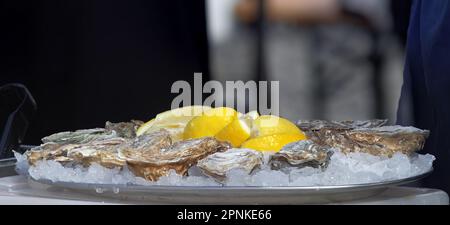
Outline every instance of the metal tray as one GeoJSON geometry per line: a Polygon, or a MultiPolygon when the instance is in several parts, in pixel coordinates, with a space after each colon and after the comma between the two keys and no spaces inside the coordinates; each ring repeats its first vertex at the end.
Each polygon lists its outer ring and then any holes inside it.
{"type": "Polygon", "coordinates": [[[15,158],[8,158],[4,159],[0,159],[0,178],[3,177],[12,176],[17,174],[15,170],[15,166],[16,162],[15,158]]]}
{"type": "Polygon", "coordinates": [[[82,183],[60,182],[53,182],[49,180],[39,180],[29,179],[30,185],[38,186],[46,188],[61,188],[84,193],[91,195],[118,199],[126,201],[137,201],[145,203],[171,204],[175,203],[180,204],[313,204],[334,203],[361,199],[376,195],[393,186],[397,186],[417,181],[425,177],[431,173],[432,169],[424,173],[419,175],[398,180],[394,180],[374,183],[343,185],[327,186],[280,186],[265,187],[257,186],[226,186],[222,187],[210,186],[150,186],[128,185],[98,184],[82,183]]]}

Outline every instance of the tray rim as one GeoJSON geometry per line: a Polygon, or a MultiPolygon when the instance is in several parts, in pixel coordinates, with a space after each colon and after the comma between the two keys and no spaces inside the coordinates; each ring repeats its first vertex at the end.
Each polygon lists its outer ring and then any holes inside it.
{"type": "Polygon", "coordinates": [[[424,178],[433,172],[433,168],[429,168],[431,169],[421,174],[400,179],[371,183],[348,184],[342,185],[307,186],[196,186],[188,185],[190,186],[174,185],[147,185],[125,184],[109,184],[87,183],[81,183],[62,181],[54,182],[48,179],[35,179],[28,175],[29,179],[35,182],[47,185],[70,189],[85,190],[93,190],[99,188],[106,190],[115,188],[119,188],[121,191],[130,192],[150,192],[154,191],[159,192],[187,192],[210,191],[235,192],[238,191],[259,191],[257,192],[274,191],[286,192],[293,191],[299,191],[307,193],[315,193],[319,192],[324,193],[333,193],[344,192],[361,191],[373,189],[378,189],[401,185],[414,182],[424,178]]]}

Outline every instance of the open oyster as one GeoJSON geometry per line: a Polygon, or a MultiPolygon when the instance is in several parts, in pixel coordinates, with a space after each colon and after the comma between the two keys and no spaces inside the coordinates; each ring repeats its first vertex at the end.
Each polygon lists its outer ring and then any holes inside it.
{"type": "Polygon", "coordinates": [[[141,151],[134,148],[123,148],[119,150],[119,157],[126,160],[128,166],[133,173],[137,176],[143,177],[148,180],[155,181],[159,179],[159,177],[167,175],[170,170],[175,170],[177,174],[186,175],[189,168],[197,163],[197,161],[213,153],[226,150],[230,148],[230,145],[226,142],[222,142],[210,137],[193,139],[177,142],[170,146],[162,148],[157,148],[147,151],[141,151]]]}
{"type": "Polygon", "coordinates": [[[405,154],[409,154],[422,149],[426,139],[429,135],[429,131],[412,127],[394,126],[382,126],[385,122],[378,120],[348,122],[335,122],[319,121],[311,121],[309,126],[307,121],[299,121],[298,125],[307,135],[309,139],[320,145],[338,148],[344,153],[353,152],[363,152],[378,155],[392,156],[396,152],[401,152],[405,154]]]}
{"type": "Polygon", "coordinates": [[[86,129],[74,131],[69,131],[56,133],[46,137],[42,138],[42,143],[51,143],[49,142],[60,144],[62,145],[67,144],[81,144],[90,142],[96,140],[104,140],[113,138],[118,137],[115,131],[108,131],[103,128],[95,128],[93,129],[86,129]]]}
{"type": "Polygon", "coordinates": [[[133,151],[140,152],[154,151],[171,146],[171,141],[169,133],[164,130],[156,132],[142,135],[133,139],[114,138],[106,140],[94,141],[85,144],[81,144],[67,151],[67,157],[74,160],[74,162],[87,166],[95,162],[107,168],[119,167],[123,167],[126,163],[125,159],[119,157],[118,152],[121,149],[132,149],[133,151]]]}
{"type": "Polygon", "coordinates": [[[63,132],[51,135],[43,139],[44,144],[25,152],[30,165],[34,165],[38,160],[54,160],[63,164],[72,163],[87,166],[94,162],[98,163],[103,166],[110,168],[115,167],[121,167],[126,164],[124,160],[119,158],[117,153],[119,148],[131,148],[137,151],[148,151],[171,146],[170,134],[164,130],[144,135],[134,138],[123,138],[118,136],[130,137],[135,136],[135,122],[114,124],[107,121],[105,129],[101,128],[84,130],[80,130],[73,132],[63,132]]]}
{"type": "Polygon", "coordinates": [[[114,138],[106,140],[94,141],[86,144],[74,145],[65,145],[71,148],[67,150],[67,157],[72,160],[76,163],[84,166],[88,166],[95,162],[105,167],[110,168],[117,167],[121,167],[125,165],[125,161],[118,158],[117,155],[117,147],[122,144],[125,143],[125,139],[121,138],[114,138]]]}
{"type": "Polygon", "coordinates": [[[333,153],[330,149],[316,144],[309,140],[304,140],[292,143],[286,145],[278,152],[271,156],[269,163],[272,169],[280,169],[286,166],[291,166],[300,167],[310,166],[316,168],[320,168],[325,169],[327,166],[333,153]]]}
{"type": "Polygon", "coordinates": [[[51,142],[49,142],[28,150],[25,154],[30,165],[35,165],[37,161],[44,160],[57,160],[63,162],[67,162],[71,160],[66,157],[67,153],[66,150],[61,148],[61,145],[51,142]]]}
{"type": "Polygon", "coordinates": [[[143,122],[139,121],[133,120],[130,122],[124,122],[116,123],[106,122],[105,128],[82,129],[83,130],[69,131],[56,133],[43,138],[42,139],[42,143],[49,143],[51,142],[63,145],[64,144],[81,144],[88,143],[94,141],[107,140],[113,138],[120,137],[129,139],[130,138],[134,138],[136,135],[136,130],[141,123],[143,122]]]}
{"type": "Polygon", "coordinates": [[[225,181],[227,172],[233,169],[243,169],[249,174],[255,169],[261,166],[263,162],[263,154],[257,151],[249,149],[231,149],[224,152],[218,152],[208,156],[197,163],[197,165],[205,175],[209,176],[221,183],[225,181]]]}
{"type": "Polygon", "coordinates": [[[383,126],[387,123],[387,119],[376,119],[372,120],[358,120],[354,121],[350,120],[342,121],[336,121],[314,120],[298,120],[297,125],[301,130],[306,132],[311,131],[315,131],[324,129],[337,130],[348,130],[360,128],[370,128],[383,126]]]}
{"type": "Polygon", "coordinates": [[[128,138],[135,138],[136,136],[136,131],[143,122],[138,120],[131,120],[131,122],[124,122],[114,123],[107,121],[105,125],[106,132],[107,131],[115,131],[115,132],[119,137],[128,138]]]}
{"type": "Polygon", "coordinates": [[[36,162],[40,160],[53,160],[64,164],[71,163],[80,164],[87,166],[94,162],[96,162],[106,167],[111,168],[113,165],[118,166],[124,165],[124,162],[120,162],[116,160],[110,159],[116,150],[117,146],[125,142],[125,139],[121,138],[112,138],[105,140],[93,141],[88,143],[80,144],[70,144],[60,145],[52,142],[46,143],[30,150],[25,153],[30,165],[35,165],[36,162]]]}
{"type": "Polygon", "coordinates": [[[150,133],[146,133],[142,135],[135,138],[123,145],[119,146],[119,151],[122,151],[122,156],[127,157],[127,152],[131,153],[137,157],[144,156],[150,152],[157,152],[163,148],[167,148],[172,145],[172,141],[169,132],[162,128],[161,130],[150,133]]]}

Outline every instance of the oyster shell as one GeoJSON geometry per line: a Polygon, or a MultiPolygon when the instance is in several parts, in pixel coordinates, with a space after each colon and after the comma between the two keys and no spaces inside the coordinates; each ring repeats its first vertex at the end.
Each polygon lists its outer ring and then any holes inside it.
{"type": "Polygon", "coordinates": [[[124,166],[126,164],[124,160],[118,158],[117,151],[117,147],[125,142],[126,140],[122,138],[113,138],[107,140],[93,141],[89,143],[85,144],[76,145],[67,151],[67,157],[75,163],[80,164],[84,166],[88,166],[95,162],[107,168],[120,167],[124,166]]]}
{"type": "Polygon", "coordinates": [[[57,159],[55,158],[66,156],[66,153],[61,149],[61,145],[51,142],[49,142],[33,148],[24,153],[30,165],[35,165],[37,161],[51,159],[57,159]]]}
{"type": "Polygon", "coordinates": [[[36,162],[42,160],[53,160],[64,164],[71,163],[80,164],[87,166],[94,162],[96,162],[106,167],[111,168],[113,164],[117,166],[124,165],[125,163],[120,163],[116,159],[114,164],[108,157],[115,152],[117,152],[115,148],[126,141],[122,138],[114,138],[106,140],[94,141],[82,144],[69,144],[61,145],[50,142],[30,150],[25,153],[26,156],[30,165],[35,165],[36,162]]]}
{"type": "Polygon", "coordinates": [[[414,127],[392,126],[382,126],[383,123],[379,120],[373,120],[369,121],[361,121],[342,123],[338,122],[316,121],[311,121],[311,126],[305,121],[299,121],[299,127],[305,131],[309,139],[320,145],[338,148],[344,153],[355,152],[363,152],[375,155],[382,155],[390,157],[396,152],[401,152],[405,154],[410,154],[423,148],[426,139],[429,135],[429,131],[419,129],[414,127]]]}
{"type": "Polygon", "coordinates": [[[135,138],[136,136],[136,131],[143,122],[141,121],[135,120],[131,120],[131,122],[124,122],[114,123],[107,121],[105,125],[105,129],[107,132],[110,131],[115,131],[117,135],[117,136],[130,139],[131,138],[135,138]]]}
{"type": "Polygon", "coordinates": [[[26,152],[25,154],[30,165],[35,165],[36,162],[42,160],[54,160],[63,164],[73,163],[74,164],[79,164],[84,166],[88,166],[95,162],[107,168],[120,167],[126,166],[126,161],[118,156],[119,149],[131,149],[137,152],[146,152],[157,151],[162,148],[168,148],[171,144],[171,140],[170,135],[167,131],[163,129],[157,132],[145,134],[133,139],[127,139],[118,137],[114,137],[107,139],[84,139],[84,141],[90,140],[92,141],[86,143],[66,144],[61,144],[53,142],[47,142],[26,152]]]}
{"type": "Polygon", "coordinates": [[[148,134],[135,138],[136,134],[135,132],[137,128],[142,122],[138,121],[126,122],[116,123],[106,122],[105,128],[100,128],[79,130],[72,132],[61,132],[42,138],[43,144],[26,152],[27,159],[30,165],[34,165],[38,160],[54,160],[64,164],[71,162],[77,164],[81,164],[87,166],[94,162],[98,163],[103,166],[110,168],[115,167],[122,167],[127,163],[122,159],[118,158],[118,148],[123,147],[131,147],[137,150],[147,150],[170,146],[171,142],[170,136],[168,132],[164,130],[148,134]]]}
{"type": "Polygon", "coordinates": [[[378,127],[382,126],[386,124],[388,120],[386,119],[376,119],[372,120],[368,120],[360,121],[361,120],[353,121],[349,120],[343,121],[336,121],[314,120],[298,120],[297,125],[301,130],[306,132],[311,131],[315,131],[323,129],[340,130],[348,130],[360,128],[371,128],[378,127]]]}
{"type": "Polygon", "coordinates": [[[43,138],[42,139],[42,143],[47,143],[51,142],[63,145],[64,144],[81,144],[88,143],[94,141],[107,140],[113,138],[120,137],[129,139],[136,137],[136,131],[139,126],[144,122],[141,121],[133,120],[130,122],[124,122],[114,123],[107,121],[104,128],[82,129],[83,130],[69,131],[56,133],[43,138]]]}
{"type": "Polygon", "coordinates": [[[121,149],[132,149],[138,152],[155,151],[161,148],[169,147],[171,144],[170,134],[164,130],[156,132],[142,135],[133,139],[113,138],[106,140],[93,141],[89,143],[77,145],[77,146],[67,151],[67,157],[71,159],[76,163],[81,164],[84,166],[88,166],[93,163],[98,163],[103,166],[109,168],[119,167],[120,168],[126,165],[125,159],[119,157],[118,152],[121,149]]]}
{"type": "Polygon", "coordinates": [[[223,151],[230,148],[230,145],[226,142],[222,142],[210,137],[193,139],[177,142],[170,146],[158,148],[154,148],[149,150],[143,151],[133,148],[123,148],[119,150],[119,157],[126,160],[128,166],[133,173],[137,176],[143,177],[148,180],[155,181],[159,179],[159,177],[167,175],[170,170],[175,170],[177,174],[187,175],[187,171],[191,166],[196,164],[198,160],[202,159],[208,155],[219,151],[223,151]]]}
{"type": "Polygon", "coordinates": [[[231,149],[224,152],[218,152],[208,156],[197,163],[197,165],[205,175],[210,176],[218,182],[222,183],[226,180],[226,176],[227,172],[233,169],[243,169],[249,174],[255,169],[261,166],[263,162],[263,154],[257,151],[249,149],[231,149]]]}
{"type": "Polygon", "coordinates": [[[304,167],[307,166],[325,169],[327,166],[333,153],[333,151],[328,148],[318,145],[313,142],[309,140],[303,140],[297,142],[291,143],[284,146],[281,150],[270,157],[269,163],[272,169],[280,169],[286,166],[304,167]]]}
{"type": "Polygon", "coordinates": [[[52,134],[52,135],[42,138],[42,143],[51,143],[49,142],[56,143],[61,145],[68,144],[79,144],[88,143],[95,140],[105,140],[113,138],[118,137],[117,133],[113,130],[107,130],[103,128],[95,128],[93,129],[86,129],[74,131],[69,131],[52,134]]]}

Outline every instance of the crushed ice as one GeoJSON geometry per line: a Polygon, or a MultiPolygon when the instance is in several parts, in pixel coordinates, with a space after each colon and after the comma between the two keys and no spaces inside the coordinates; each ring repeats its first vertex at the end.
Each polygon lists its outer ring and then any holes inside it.
{"type": "MultiPolygon", "coordinates": [[[[393,180],[405,178],[421,174],[430,170],[435,157],[429,154],[422,155],[418,154],[409,157],[401,153],[394,154],[391,158],[371,155],[366,153],[352,153],[345,155],[336,149],[327,168],[324,170],[307,167],[301,169],[292,167],[284,170],[271,170],[267,162],[271,153],[265,153],[265,163],[263,167],[249,175],[239,169],[229,171],[226,186],[308,186],[358,184],[393,180]]],[[[109,169],[93,163],[88,169],[81,166],[70,168],[64,167],[59,163],[51,160],[38,162],[35,166],[29,166],[25,156],[15,152],[17,161],[16,168],[20,174],[28,174],[35,179],[46,179],[54,182],[58,181],[84,183],[107,184],[161,185],[186,186],[222,186],[212,179],[203,175],[195,165],[189,171],[189,176],[181,176],[172,171],[168,176],[162,177],[157,182],[151,182],[139,177],[134,176],[132,172],[126,168],[122,169],[109,169]]]]}

